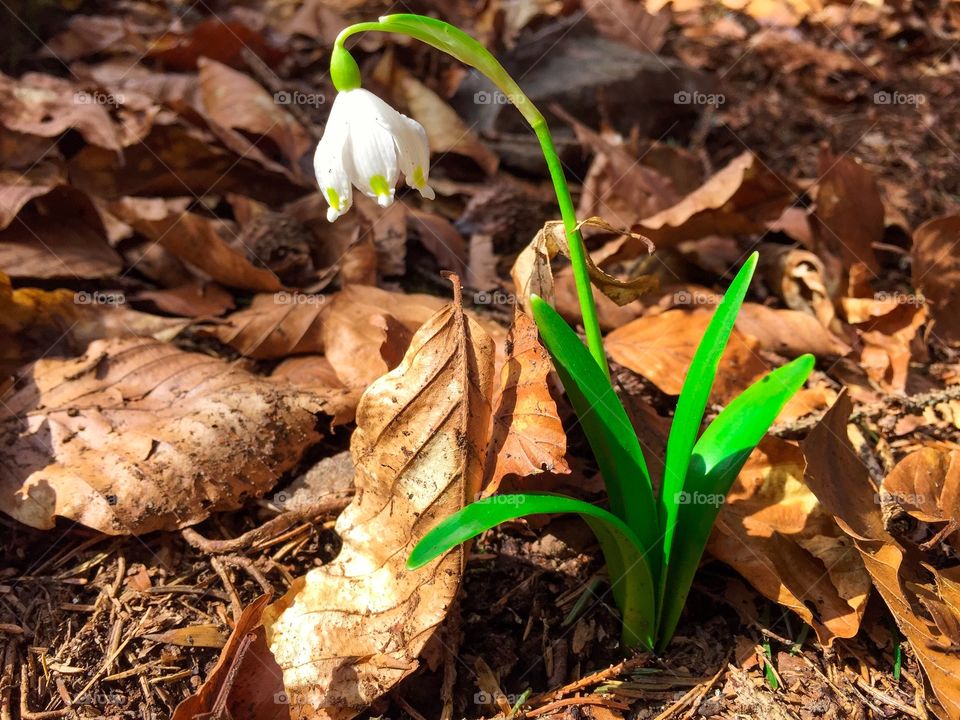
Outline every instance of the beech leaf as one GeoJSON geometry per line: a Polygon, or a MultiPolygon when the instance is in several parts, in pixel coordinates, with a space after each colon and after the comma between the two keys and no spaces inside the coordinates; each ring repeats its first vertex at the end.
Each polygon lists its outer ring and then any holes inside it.
{"type": "Polygon", "coordinates": [[[399,366],[373,383],[364,394],[357,409],[357,427],[351,442],[357,492],[354,502],[339,516],[336,527],[344,546],[335,561],[296,580],[287,594],[264,613],[264,624],[272,653],[282,669],[293,717],[344,720],[357,714],[418,667],[417,658],[454,601],[468,551],[461,545],[417,571],[407,571],[404,564],[414,546],[432,527],[474,498],[479,490],[490,427],[494,345],[488,334],[462,311],[457,280],[456,301],[431,317],[418,331],[399,366]]]}

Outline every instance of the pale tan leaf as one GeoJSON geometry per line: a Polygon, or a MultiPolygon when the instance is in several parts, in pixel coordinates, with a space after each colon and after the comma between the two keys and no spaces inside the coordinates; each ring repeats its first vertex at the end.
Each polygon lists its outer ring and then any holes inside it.
{"type": "Polygon", "coordinates": [[[440,311],[417,332],[401,365],[369,386],[360,403],[351,449],[356,469],[357,498],[338,519],[336,528],[343,541],[343,550],[331,565],[317,568],[295,582],[290,591],[263,615],[271,650],[283,669],[286,691],[298,701],[299,718],[350,719],[418,667],[417,658],[454,600],[467,551],[461,546],[418,571],[407,571],[404,562],[415,544],[436,522],[463,506],[479,492],[489,433],[494,346],[486,332],[463,313],[457,294],[455,303],[440,311]]]}
{"type": "Polygon", "coordinates": [[[548,385],[548,376],[552,368],[549,356],[538,340],[537,328],[532,319],[518,310],[506,342],[507,360],[500,372],[500,380],[494,403],[493,430],[487,458],[487,480],[484,490],[485,496],[496,493],[505,477],[511,475],[522,478],[547,472],[558,474],[570,473],[570,469],[565,459],[566,449],[566,436],[548,385]]]}
{"type": "Polygon", "coordinates": [[[827,329],[813,316],[804,312],[786,309],[775,309],[756,303],[747,302],[743,304],[736,320],[737,329],[757,339],[762,348],[791,358],[810,352],[818,357],[844,356],[851,350],[850,346],[827,329]]]}
{"type": "Polygon", "coordinates": [[[947,523],[938,535],[945,536],[960,528],[960,450],[949,450],[939,447],[928,447],[915,451],[899,462],[881,484],[881,493],[889,496],[888,500],[909,514],[924,522],[933,523],[947,523]]]}
{"type": "Polygon", "coordinates": [[[156,642],[188,647],[222,648],[226,644],[226,639],[221,633],[217,625],[209,624],[203,624],[168,630],[160,633],[143,634],[143,638],[156,642]]]}
{"type": "Polygon", "coordinates": [[[771,600],[791,609],[813,627],[821,643],[830,646],[836,637],[850,638],[858,632],[871,586],[870,580],[852,540],[844,533],[803,482],[805,463],[802,452],[794,443],[767,436],[754,451],[727,496],[708,546],[712,554],[733,567],[759,591],[771,600]]]}
{"type": "Polygon", "coordinates": [[[171,530],[195,524],[216,510],[236,509],[248,498],[261,495],[298,462],[303,451],[321,437],[315,431],[317,403],[310,395],[253,375],[220,359],[182,351],[169,344],[137,339],[93,342],[84,356],[67,360],[43,359],[24,370],[15,389],[0,402],[0,425],[6,439],[0,450],[0,505],[7,514],[32,527],[51,528],[57,515],[110,534],[140,534],[160,529],[171,530]]]}

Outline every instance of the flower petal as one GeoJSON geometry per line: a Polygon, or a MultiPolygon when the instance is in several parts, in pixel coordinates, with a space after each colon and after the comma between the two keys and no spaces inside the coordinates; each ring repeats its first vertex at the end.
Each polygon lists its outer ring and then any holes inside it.
{"type": "Polygon", "coordinates": [[[417,189],[423,197],[434,200],[435,194],[432,188],[427,184],[429,171],[430,152],[426,132],[420,123],[398,112],[393,124],[395,142],[397,147],[399,168],[404,175],[408,185],[417,189]]]}
{"type": "Polygon", "coordinates": [[[349,131],[349,142],[346,148],[350,158],[346,165],[350,169],[352,182],[359,189],[385,207],[392,202],[398,177],[397,154],[389,120],[389,113],[397,114],[395,110],[371,93],[361,88],[341,93],[341,97],[349,97],[348,113],[349,131]]]}
{"type": "Polygon", "coordinates": [[[340,95],[335,100],[322,137],[317,147],[314,158],[315,175],[324,197],[330,206],[327,213],[328,221],[333,222],[352,206],[352,189],[349,172],[345,159],[350,130],[344,104],[339,102],[340,95]]]}

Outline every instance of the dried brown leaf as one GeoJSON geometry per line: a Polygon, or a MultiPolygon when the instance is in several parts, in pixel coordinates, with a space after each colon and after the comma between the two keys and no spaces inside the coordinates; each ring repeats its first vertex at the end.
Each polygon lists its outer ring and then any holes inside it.
{"type": "Polygon", "coordinates": [[[858,632],[871,586],[870,580],[852,540],[838,528],[832,516],[825,510],[803,482],[805,463],[802,452],[795,444],[767,436],[752,454],[727,496],[708,546],[712,554],[733,567],[759,591],[771,600],[791,609],[813,627],[821,643],[830,646],[835,637],[850,638],[858,632]]]}
{"type": "MultiPolygon", "coordinates": [[[[605,339],[606,349],[616,362],[645,377],[667,394],[678,396],[697,347],[708,326],[713,311],[703,309],[691,310],[670,310],[658,315],[640,317],[608,334],[605,339]]],[[[727,402],[743,390],[768,369],[767,364],[756,354],[757,342],[735,330],[722,357],[719,371],[711,395],[713,402],[727,402]]]]}
{"type": "Polygon", "coordinates": [[[68,360],[44,359],[23,370],[16,389],[0,402],[0,421],[6,440],[0,450],[0,505],[7,514],[32,527],[51,528],[59,515],[109,534],[140,534],[160,529],[172,530],[197,523],[216,510],[236,509],[248,498],[261,495],[298,462],[303,450],[320,438],[315,430],[317,401],[284,385],[257,377],[217,358],[181,351],[172,345],[138,339],[93,342],[84,356],[68,360]]]}
{"type": "MultiPolygon", "coordinates": [[[[760,234],[765,230],[766,224],[779,218],[785,208],[794,201],[797,195],[792,186],[772,171],[750,152],[744,152],[678,203],[642,221],[633,229],[649,238],[658,246],[669,247],[683,241],[714,235],[760,234]]],[[[616,248],[616,256],[629,256],[637,253],[629,240],[621,240],[616,248]]]]}
{"type": "Polygon", "coordinates": [[[956,310],[960,305],[960,229],[960,214],[930,220],[918,227],[913,234],[912,263],[912,283],[922,292],[928,303],[929,311],[935,323],[933,330],[940,339],[955,347],[960,346],[960,314],[956,310]]]}
{"type": "Polygon", "coordinates": [[[548,354],[539,342],[536,326],[531,318],[518,310],[507,338],[507,360],[500,371],[500,380],[494,401],[493,430],[487,458],[487,480],[484,490],[485,496],[496,493],[505,477],[509,475],[523,478],[544,473],[565,474],[571,472],[566,460],[566,436],[548,385],[548,377],[552,367],[548,354]]]}
{"type": "Polygon", "coordinates": [[[463,313],[458,298],[456,303],[440,311],[417,332],[401,365],[374,383],[362,397],[351,448],[356,470],[357,498],[338,519],[336,528],[343,540],[343,549],[335,561],[297,580],[289,592],[263,615],[272,652],[284,671],[284,683],[300,718],[351,718],[417,668],[417,658],[454,601],[467,551],[461,546],[418,571],[406,571],[404,564],[415,543],[440,519],[460,508],[479,492],[489,432],[494,346],[487,333],[463,313]]]}
{"type": "MultiPolygon", "coordinates": [[[[529,298],[533,293],[552,303],[555,299],[555,286],[551,260],[559,254],[569,257],[569,249],[563,223],[559,221],[550,221],[544,225],[527,247],[518,256],[510,272],[521,303],[524,308],[529,308],[529,298]]],[[[597,289],[620,306],[628,304],[641,295],[656,288],[658,283],[654,276],[642,275],[626,280],[621,280],[608,274],[596,266],[587,253],[586,259],[591,280],[597,289]]],[[[614,228],[601,218],[593,217],[580,222],[578,228],[592,227],[605,232],[624,234],[644,246],[646,252],[652,252],[653,247],[643,236],[614,228]]]]}
{"type": "Polygon", "coordinates": [[[960,719],[960,658],[952,647],[954,642],[944,630],[957,625],[958,598],[955,569],[940,571],[925,563],[915,549],[902,547],[886,530],[876,488],[848,438],[847,425],[853,405],[846,390],[801,445],[808,465],[804,480],[827,510],[833,514],[842,528],[852,537],[876,588],[888,606],[925,672],[947,718],[960,719]]]}

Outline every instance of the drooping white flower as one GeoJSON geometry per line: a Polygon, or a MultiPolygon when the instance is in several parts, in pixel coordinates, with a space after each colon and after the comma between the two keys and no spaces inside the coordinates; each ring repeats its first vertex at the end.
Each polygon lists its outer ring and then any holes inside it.
{"type": "Polygon", "coordinates": [[[334,101],[324,133],[318,145],[314,160],[316,177],[329,206],[327,217],[331,223],[352,207],[352,185],[385,208],[392,203],[399,172],[403,173],[407,183],[429,199],[435,198],[434,192],[427,183],[429,170],[429,149],[425,131],[419,123],[398,112],[374,94],[360,87],[338,93],[334,101]]]}

